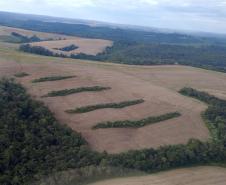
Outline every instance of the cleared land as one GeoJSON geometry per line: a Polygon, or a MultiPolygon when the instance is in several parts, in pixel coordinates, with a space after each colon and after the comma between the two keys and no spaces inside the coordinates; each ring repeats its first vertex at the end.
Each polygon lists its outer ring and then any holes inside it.
{"type": "Polygon", "coordinates": [[[63,40],[51,41],[47,41],[37,42],[30,44],[33,46],[41,46],[46,48],[55,53],[62,53],[66,55],[84,53],[90,55],[95,55],[104,51],[105,48],[112,45],[112,42],[110,41],[98,39],[94,39],[78,38],[74,38],[76,39],[63,40]],[[62,48],[68,46],[73,45],[73,44],[79,47],[79,48],[68,52],[62,51],[53,48],[62,48]]]}
{"type": "Polygon", "coordinates": [[[56,53],[62,53],[66,55],[82,53],[90,55],[95,55],[104,51],[105,47],[112,46],[112,41],[100,39],[92,39],[76,37],[57,34],[39,32],[20,29],[16,28],[12,28],[3,26],[0,26],[0,36],[7,36],[11,35],[12,31],[26,36],[32,37],[31,36],[35,35],[42,39],[53,39],[53,41],[44,41],[40,42],[32,43],[32,45],[37,46],[41,46],[46,48],[56,53]],[[62,48],[70,45],[74,45],[78,46],[78,48],[69,52],[61,51],[53,48],[62,48]]]}
{"type": "Polygon", "coordinates": [[[0,26],[0,35],[2,35],[3,37],[3,35],[7,36],[11,35],[12,32],[14,32],[18,33],[22,35],[31,37],[31,36],[35,35],[41,38],[42,39],[52,39],[56,40],[63,39],[70,39],[74,38],[74,37],[62,35],[60,34],[47,33],[34,31],[21,29],[17,28],[8,27],[4,26],[0,26]]]}
{"type": "Polygon", "coordinates": [[[0,76],[12,76],[17,73],[21,72],[25,72],[31,75],[17,80],[26,86],[32,96],[45,102],[56,116],[59,121],[66,124],[75,130],[81,132],[90,145],[92,149],[99,151],[107,151],[111,153],[116,153],[126,151],[132,149],[155,148],[163,145],[185,143],[191,138],[195,138],[206,141],[209,137],[209,133],[200,115],[208,106],[196,100],[180,95],[177,91],[186,86],[192,87],[199,90],[215,91],[223,93],[226,92],[226,74],[203,70],[190,67],[178,66],[164,66],[142,67],[99,63],[77,60],[37,56],[24,53],[20,53],[14,50],[12,45],[0,43],[0,76]],[[183,115],[174,119],[161,122],[153,125],[149,125],[144,128],[133,129],[129,128],[116,128],[92,130],[92,126],[99,122],[123,120],[139,120],[149,116],[153,116],[165,114],[171,112],[179,112],[183,115]],[[132,99],[145,99],[144,103],[124,108],[119,110],[113,109],[102,109],[82,114],[67,114],[65,110],[97,104],[104,103],[128,101],[132,99]],[[42,98],[40,97],[51,91],[55,91],[63,89],[68,89],[83,86],[98,86],[111,87],[111,90],[94,93],[89,92],[62,97],[42,98]],[[75,73],[77,77],[60,81],[40,83],[35,84],[30,82],[34,79],[37,79],[44,76],[59,76],[74,75],[75,73]]]}
{"type": "Polygon", "coordinates": [[[120,178],[93,183],[92,185],[225,185],[226,179],[226,168],[214,167],[197,167],[195,168],[179,169],[166,172],[163,172],[147,176],[134,177],[120,178]]]}

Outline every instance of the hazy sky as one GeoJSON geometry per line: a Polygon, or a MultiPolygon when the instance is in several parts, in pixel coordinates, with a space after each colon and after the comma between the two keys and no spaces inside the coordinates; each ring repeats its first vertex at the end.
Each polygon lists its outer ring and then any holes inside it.
{"type": "Polygon", "coordinates": [[[120,23],[157,27],[179,29],[203,31],[226,33],[226,0],[0,0],[0,11],[6,11],[37,14],[48,15],[62,17],[76,18],[96,20],[111,22],[120,23]]]}

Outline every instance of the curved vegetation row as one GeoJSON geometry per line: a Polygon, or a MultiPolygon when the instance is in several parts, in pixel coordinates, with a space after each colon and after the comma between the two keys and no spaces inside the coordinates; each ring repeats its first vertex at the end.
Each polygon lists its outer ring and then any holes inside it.
{"type": "Polygon", "coordinates": [[[112,103],[100,104],[92,105],[81,107],[74,109],[68,110],[65,112],[70,113],[84,113],[89,112],[100,109],[110,108],[119,109],[134,105],[143,103],[144,101],[143,99],[139,99],[137,100],[125,101],[117,103],[112,103]]]}
{"type": "Polygon", "coordinates": [[[75,76],[51,76],[47,77],[43,77],[38,79],[33,80],[32,83],[37,83],[41,82],[54,81],[63,80],[77,77],[75,76]]]}
{"type": "Polygon", "coordinates": [[[71,89],[68,89],[56,91],[52,91],[48,93],[49,94],[42,96],[45,97],[52,97],[61,96],[65,96],[78,93],[85,92],[95,92],[107,90],[111,89],[110,87],[94,86],[90,87],[83,87],[71,89]]]}
{"type": "Polygon", "coordinates": [[[171,112],[173,113],[169,113],[162,115],[154,117],[155,116],[144,118],[146,119],[132,121],[128,120],[121,121],[117,121],[109,122],[111,121],[99,123],[94,126],[93,129],[108,128],[130,128],[130,127],[134,128],[138,128],[143,127],[147,125],[153,124],[159,122],[167,120],[181,116],[181,114],[177,112],[171,112]]]}
{"type": "Polygon", "coordinates": [[[209,94],[205,92],[198,91],[192,88],[184,88],[179,91],[179,92],[183,95],[198,99],[199,100],[208,104],[209,105],[207,110],[202,114],[203,118],[206,122],[208,127],[211,132],[213,139],[217,141],[224,141],[226,147],[226,100],[223,100],[209,94]]]}
{"type": "MultiPolygon", "coordinates": [[[[49,175],[54,172],[71,169],[82,169],[91,165],[94,169],[99,166],[114,166],[151,172],[192,165],[218,164],[224,165],[226,161],[226,101],[214,97],[215,100],[210,101],[209,107],[204,114],[209,124],[214,125],[217,132],[218,141],[214,140],[206,142],[192,139],[185,145],[164,146],[157,149],[148,149],[136,151],[130,151],[125,153],[112,155],[93,152],[87,147],[86,143],[79,134],[66,127],[59,124],[45,105],[33,100],[26,94],[26,90],[20,85],[8,80],[0,80],[0,159],[0,184],[13,185],[33,184],[30,182],[40,179],[39,175],[49,175]]],[[[192,97],[208,101],[214,98],[206,93],[197,91],[193,89],[183,89],[183,94],[192,97]]],[[[89,173],[95,173],[95,170],[89,170],[89,173]]],[[[82,175],[79,171],[78,176],[82,175]]]]}

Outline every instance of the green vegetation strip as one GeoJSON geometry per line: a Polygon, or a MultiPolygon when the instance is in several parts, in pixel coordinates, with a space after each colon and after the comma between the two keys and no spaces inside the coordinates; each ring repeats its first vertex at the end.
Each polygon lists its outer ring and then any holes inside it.
{"type": "Polygon", "coordinates": [[[93,86],[91,87],[83,87],[72,89],[68,89],[57,91],[52,91],[47,94],[48,95],[41,96],[44,97],[52,97],[61,96],[65,96],[77,93],[86,92],[95,92],[107,90],[112,89],[109,87],[93,86]]]}
{"type": "Polygon", "coordinates": [[[182,94],[182,95],[194,98],[206,103],[209,105],[207,110],[202,114],[203,119],[211,133],[212,137],[212,139],[215,141],[219,141],[223,139],[221,138],[225,138],[226,139],[225,135],[226,129],[225,120],[226,122],[226,100],[223,100],[216,97],[205,92],[194,90],[196,89],[185,87],[178,92],[182,94]]]}
{"type": "Polygon", "coordinates": [[[110,108],[119,109],[134,105],[139,104],[144,102],[144,100],[143,99],[139,99],[138,100],[126,101],[117,103],[113,103],[99,104],[93,105],[82,107],[77,108],[75,109],[65,111],[68,113],[83,113],[90,112],[95,110],[100,109],[110,108]]]}
{"type": "Polygon", "coordinates": [[[37,79],[33,80],[32,83],[37,83],[41,82],[54,81],[63,80],[76,77],[77,76],[50,76],[48,77],[44,77],[37,79]]]}
{"type": "Polygon", "coordinates": [[[20,72],[22,73],[18,73],[14,75],[15,77],[20,78],[27,76],[28,76],[30,75],[24,72],[20,72]]]}
{"type": "Polygon", "coordinates": [[[147,125],[152,124],[163,121],[174,118],[181,116],[181,114],[177,112],[171,112],[173,113],[169,113],[162,115],[154,117],[148,117],[144,119],[140,120],[133,121],[127,120],[122,121],[104,122],[96,124],[93,128],[93,129],[108,128],[130,128],[128,127],[137,128],[142,127],[147,125]]]}

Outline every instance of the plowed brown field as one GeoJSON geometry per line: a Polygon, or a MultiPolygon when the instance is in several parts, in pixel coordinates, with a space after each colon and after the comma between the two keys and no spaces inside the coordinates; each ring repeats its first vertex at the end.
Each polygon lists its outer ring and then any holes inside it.
{"type": "Polygon", "coordinates": [[[92,149],[99,151],[107,151],[110,153],[117,153],[127,151],[132,149],[155,148],[164,145],[186,143],[189,139],[194,138],[206,141],[209,137],[209,133],[200,115],[208,106],[196,100],[182,96],[176,92],[179,89],[188,86],[198,89],[205,90],[222,94],[226,91],[226,74],[189,67],[179,66],[156,66],[152,67],[144,66],[143,67],[101,63],[78,60],[56,58],[33,55],[18,52],[9,47],[5,49],[4,44],[0,44],[0,76],[11,76],[19,72],[25,72],[30,74],[30,76],[18,79],[28,90],[33,97],[44,102],[56,116],[60,122],[66,124],[83,135],[88,142],[92,149]],[[181,117],[165,121],[137,129],[104,129],[92,130],[91,127],[101,121],[108,121],[130,119],[128,120],[141,119],[150,116],[154,116],[174,111],[179,111],[182,115],[181,117]],[[132,99],[144,99],[145,103],[128,107],[123,109],[102,109],[83,114],[68,114],[64,112],[65,110],[92,104],[126,101],[132,99]],[[85,86],[96,86],[108,86],[113,89],[107,91],[83,93],[63,97],[41,98],[40,97],[50,91],[85,86]],[[33,84],[30,80],[51,75],[76,75],[76,78],[52,82],[39,83],[33,84]]]}
{"type": "Polygon", "coordinates": [[[32,43],[32,45],[37,46],[41,46],[46,48],[56,53],[62,53],[66,55],[82,53],[90,55],[95,55],[104,51],[106,47],[111,46],[113,42],[108,40],[98,39],[92,39],[77,37],[69,36],[58,34],[39,32],[33,31],[16,28],[7,27],[3,26],[0,26],[0,36],[3,35],[9,35],[13,32],[14,32],[27,36],[31,37],[31,36],[35,35],[42,39],[53,39],[53,41],[44,41],[40,42],[32,43]],[[64,52],[59,50],[53,49],[56,48],[62,48],[73,44],[79,47],[79,48],[69,52],[64,52]]]}
{"type": "Polygon", "coordinates": [[[195,168],[179,169],[166,172],[163,172],[147,176],[135,177],[120,178],[93,183],[92,185],[225,185],[226,179],[226,168],[214,167],[197,167],[195,168]]]}

